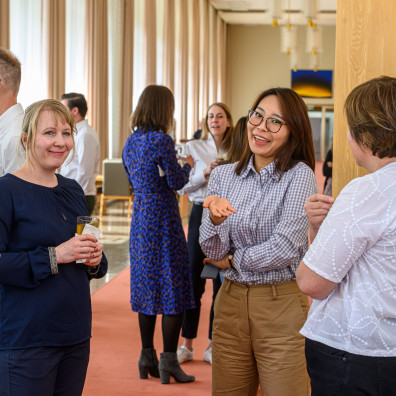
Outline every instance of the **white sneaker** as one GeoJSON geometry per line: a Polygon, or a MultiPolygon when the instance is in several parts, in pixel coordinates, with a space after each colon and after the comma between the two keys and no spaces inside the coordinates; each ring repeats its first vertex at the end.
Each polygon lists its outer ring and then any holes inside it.
{"type": "Polygon", "coordinates": [[[210,347],[206,349],[204,353],[204,358],[203,360],[211,364],[212,364],[212,347],[210,347]]]}
{"type": "Polygon", "coordinates": [[[177,356],[179,364],[181,364],[188,361],[192,361],[193,359],[193,353],[192,349],[191,352],[186,346],[182,345],[177,350],[177,356]]]}

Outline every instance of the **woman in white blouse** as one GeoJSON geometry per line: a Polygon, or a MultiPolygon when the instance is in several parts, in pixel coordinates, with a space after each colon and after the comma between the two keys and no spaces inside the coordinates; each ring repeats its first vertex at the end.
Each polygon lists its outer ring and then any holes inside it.
{"type": "MultiPolygon", "coordinates": [[[[214,103],[208,108],[203,128],[201,139],[188,142],[187,145],[194,160],[194,166],[190,173],[189,182],[177,193],[181,195],[188,194],[189,199],[193,204],[189,220],[189,224],[187,242],[192,275],[193,286],[196,308],[185,311],[182,324],[182,337],[184,337],[184,343],[178,350],[178,360],[182,363],[193,359],[193,340],[197,335],[201,304],[201,298],[205,289],[205,280],[200,277],[203,267],[203,261],[205,257],[199,245],[199,229],[201,222],[203,209],[202,205],[206,196],[208,180],[213,169],[217,167],[222,160],[226,159],[228,144],[224,144],[226,137],[228,142],[233,130],[233,119],[228,106],[223,103],[214,103]]],[[[213,294],[209,328],[209,341],[203,357],[205,361],[212,364],[212,352],[211,348],[213,313],[213,303],[221,283],[219,276],[213,280],[213,294]]]]}
{"type": "Polygon", "coordinates": [[[307,200],[306,209],[310,224],[310,236],[313,243],[297,270],[297,279],[300,289],[314,299],[308,319],[301,332],[306,338],[306,354],[308,370],[311,378],[312,396],[355,395],[396,395],[396,78],[382,77],[368,81],[354,88],[347,98],[344,107],[349,128],[348,141],[357,164],[365,168],[370,174],[351,181],[342,191],[335,202],[331,197],[316,194],[307,200]]]}
{"type": "Polygon", "coordinates": [[[258,383],[264,396],[307,396],[309,392],[309,383],[304,354],[304,338],[299,333],[308,313],[308,300],[298,289],[295,279],[295,271],[308,248],[308,221],[304,212],[304,200],[317,191],[314,169],[314,152],[311,127],[305,102],[289,88],[277,88],[264,91],[255,101],[248,115],[248,145],[239,163],[217,167],[211,174],[208,189],[209,196],[204,202],[204,217],[200,232],[200,241],[203,252],[209,257],[205,260],[223,269],[224,280],[214,306],[213,345],[212,395],[243,396],[257,396],[258,383]]]}

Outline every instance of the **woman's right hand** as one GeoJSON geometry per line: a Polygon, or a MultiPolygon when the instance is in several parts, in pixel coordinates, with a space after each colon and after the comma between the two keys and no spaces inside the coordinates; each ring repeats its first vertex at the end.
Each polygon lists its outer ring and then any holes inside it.
{"type": "Polygon", "coordinates": [[[216,159],[211,162],[208,167],[206,167],[203,171],[205,178],[208,179],[213,169],[217,167],[220,162],[220,161],[216,159]]]}
{"type": "Polygon", "coordinates": [[[310,234],[310,238],[311,242],[313,242],[322,223],[326,217],[334,201],[334,199],[330,196],[325,195],[321,194],[314,194],[306,199],[304,207],[307,216],[309,221],[310,234]]]}
{"type": "Polygon", "coordinates": [[[95,258],[101,256],[103,247],[102,244],[98,243],[95,236],[88,234],[82,234],[74,237],[59,245],[55,248],[56,254],[57,263],[60,264],[70,263],[80,259],[93,260],[96,262],[95,258]]]}
{"type": "Polygon", "coordinates": [[[233,213],[236,213],[236,211],[228,200],[224,198],[218,197],[211,195],[206,198],[203,204],[203,208],[208,208],[210,212],[210,217],[213,224],[217,226],[221,224],[227,217],[233,213]]]}
{"type": "Polygon", "coordinates": [[[191,155],[187,156],[189,157],[183,158],[183,162],[189,164],[192,169],[194,166],[194,160],[192,156],[191,155]]]}

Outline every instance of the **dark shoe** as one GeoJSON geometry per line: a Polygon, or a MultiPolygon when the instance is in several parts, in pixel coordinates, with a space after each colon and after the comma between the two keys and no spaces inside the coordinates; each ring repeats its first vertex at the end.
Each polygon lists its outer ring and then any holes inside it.
{"type": "Polygon", "coordinates": [[[195,376],[188,375],[182,370],[178,361],[176,352],[165,352],[160,354],[159,371],[162,384],[170,384],[170,376],[173,376],[176,381],[182,383],[186,383],[195,381],[195,376]]]}
{"type": "Polygon", "coordinates": [[[158,366],[159,364],[155,349],[151,348],[142,348],[141,353],[138,363],[140,379],[147,379],[149,373],[153,377],[160,378],[158,366]]]}

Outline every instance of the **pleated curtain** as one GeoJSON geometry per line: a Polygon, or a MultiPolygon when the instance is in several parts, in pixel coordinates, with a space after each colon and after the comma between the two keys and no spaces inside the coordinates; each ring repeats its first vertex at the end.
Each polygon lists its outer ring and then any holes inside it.
{"type": "Polygon", "coordinates": [[[9,49],[10,45],[10,24],[9,19],[10,15],[10,7],[9,0],[0,0],[0,47],[3,47],[9,49]]]}

